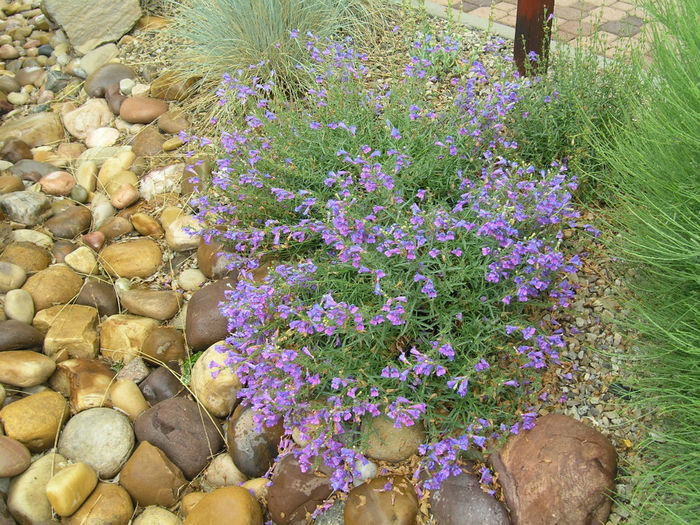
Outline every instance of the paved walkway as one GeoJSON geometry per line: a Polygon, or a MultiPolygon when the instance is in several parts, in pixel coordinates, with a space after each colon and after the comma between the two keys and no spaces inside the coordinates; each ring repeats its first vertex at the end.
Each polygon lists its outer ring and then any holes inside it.
{"type": "MultiPolygon", "coordinates": [[[[580,34],[584,44],[596,38],[607,45],[607,55],[612,56],[618,48],[626,45],[629,39],[640,40],[644,21],[643,12],[635,6],[634,0],[555,0],[554,19],[554,39],[564,43],[572,42],[580,34]]],[[[517,9],[517,0],[429,0],[429,2],[459,10],[469,16],[491,21],[514,29],[517,9]]]]}

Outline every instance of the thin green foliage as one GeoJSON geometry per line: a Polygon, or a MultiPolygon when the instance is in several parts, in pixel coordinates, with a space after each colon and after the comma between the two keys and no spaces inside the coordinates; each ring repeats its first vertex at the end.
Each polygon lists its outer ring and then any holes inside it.
{"type": "Polygon", "coordinates": [[[163,35],[167,40],[175,43],[176,66],[183,78],[200,77],[200,101],[204,101],[212,115],[231,114],[234,110],[230,107],[220,108],[216,102],[216,91],[225,72],[232,73],[238,70],[248,71],[251,64],[264,64],[255,70],[257,75],[265,75],[271,71],[275,72],[277,84],[293,95],[308,86],[309,78],[303,71],[308,55],[295,38],[289,38],[293,31],[301,35],[311,33],[322,38],[340,35],[350,36],[361,45],[370,45],[379,31],[386,29],[386,8],[380,3],[366,0],[168,0],[174,8],[171,26],[163,35]]]}
{"type": "Polygon", "coordinates": [[[598,156],[612,168],[599,182],[616,199],[609,225],[619,234],[614,237],[612,247],[624,265],[635,269],[635,278],[628,283],[630,292],[626,299],[634,318],[629,320],[644,339],[629,365],[628,383],[636,393],[635,402],[659,424],[641,448],[644,461],[640,468],[631,467],[631,479],[636,488],[629,505],[635,524],[696,523],[700,511],[700,319],[700,115],[700,4],[695,0],[645,0],[643,4],[651,19],[651,66],[647,68],[642,55],[635,60],[636,84],[626,91],[623,112],[592,141],[598,156]]]}

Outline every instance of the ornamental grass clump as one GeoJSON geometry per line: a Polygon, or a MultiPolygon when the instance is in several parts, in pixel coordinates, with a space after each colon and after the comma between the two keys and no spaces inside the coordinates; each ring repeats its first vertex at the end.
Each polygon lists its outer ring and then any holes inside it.
{"type": "MultiPolygon", "coordinates": [[[[307,468],[321,459],[334,469],[332,484],[346,491],[359,470],[372,417],[386,415],[399,426],[423,425],[427,439],[420,449],[433,486],[459,470],[459,456],[470,449],[478,455],[495,439],[533,426],[532,402],[550,395],[541,378],[541,371],[559,362],[558,351],[564,344],[561,330],[538,320],[537,309],[566,307],[573,292],[566,275],[575,272],[581,261],[562,252],[563,230],[580,227],[570,196],[577,183],[562,164],[537,167],[518,162],[518,144],[507,140],[503,121],[516,106],[523,81],[509,75],[489,73],[479,61],[468,65],[466,74],[448,81],[449,101],[436,110],[423,97],[429,61],[409,56],[402,81],[391,87],[368,80],[363,56],[354,50],[350,41],[328,41],[310,36],[301,42],[312,64],[307,70],[315,85],[294,104],[277,95],[274,73],[249,76],[241,71],[225,76],[220,95],[239,104],[243,124],[221,133],[222,156],[208,192],[194,199],[207,239],[224,243],[239,280],[220,308],[230,321],[225,350],[242,383],[241,402],[255,409],[257,425],[271,425],[281,419],[288,435],[294,431],[300,445],[291,448],[307,468]]],[[[484,468],[482,479],[488,481],[491,474],[484,468]]]]}

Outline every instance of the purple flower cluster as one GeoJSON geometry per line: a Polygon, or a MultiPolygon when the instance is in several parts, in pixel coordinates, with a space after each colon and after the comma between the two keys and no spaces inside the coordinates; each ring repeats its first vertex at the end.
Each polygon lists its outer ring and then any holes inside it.
{"type": "MultiPolygon", "coordinates": [[[[452,80],[453,106],[436,109],[421,96],[424,76],[411,56],[405,83],[398,87],[367,86],[365,65],[348,42],[320,42],[310,35],[306,41],[314,87],[292,107],[275,88],[274,78],[244,77],[243,73],[225,77],[220,96],[240,102],[240,113],[220,139],[223,152],[212,180],[212,190],[193,199],[207,238],[226,244],[229,260],[239,277],[220,309],[230,322],[225,351],[243,386],[239,395],[245,404],[254,408],[258,426],[274,424],[281,419],[288,434],[298,436],[294,452],[307,469],[318,457],[334,470],[333,487],[347,491],[363,458],[360,432],[371,418],[385,414],[399,427],[424,423],[430,439],[419,449],[436,484],[458,470],[460,454],[473,446],[483,449],[487,440],[531,426],[533,418],[524,401],[536,394],[537,370],[558,362],[557,349],[564,345],[561,333],[549,333],[524,321],[521,304],[537,298],[565,308],[573,292],[564,274],[575,272],[581,261],[561,252],[562,228],[578,228],[578,215],[570,200],[577,183],[560,163],[543,170],[517,162],[517,144],[507,139],[506,116],[513,111],[523,84],[488,72],[476,61],[467,77],[452,80]],[[509,419],[497,408],[500,399],[507,399],[513,409],[509,419]],[[263,264],[268,270],[264,278],[254,276],[263,264]]],[[[441,48],[424,39],[418,46],[423,52],[455,52],[457,43],[444,39],[441,48]]]]}

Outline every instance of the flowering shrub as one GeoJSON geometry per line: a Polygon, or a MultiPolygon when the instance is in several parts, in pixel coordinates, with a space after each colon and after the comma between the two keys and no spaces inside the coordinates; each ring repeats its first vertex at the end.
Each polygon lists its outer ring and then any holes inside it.
{"type": "MultiPolygon", "coordinates": [[[[542,169],[519,163],[517,144],[508,140],[503,123],[518,101],[522,83],[515,77],[489,74],[479,62],[472,63],[467,74],[448,82],[450,103],[435,109],[421,97],[430,60],[409,58],[402,82],[392,87],[370,82],[364,62],[348,42],[322,42],[309,35],[305,44],[314,64],[308,71],[316,83],[302,102],[293,106],[276,93],[274,73],[266,78],[239,73],[225,77],[220,96],[240,103],[242,119],[221,136],[222,152],[210,191],[195,198],[205,237],[225,244],[239,279],[221,308],[230,321],[225,350],[242,383],[241,399],[256,410],[258,425],[272,425],[281,418],[287,432],[298,431],[295,453],[306,467],[319,458],[334,469],[333,487],[347,490],[363,458],[363,423],[384,413],[399,426],[424,425],[428,438],[420,450],[434,486],[454,471],[461,451],[485,449],[490,439],[533,426],[534,414],[528,407],[536,396],[546,397],[538,371],[558,361],[557,349],[563,346],[561,335],[526,322],[525,305],[534,301],[566,307],[572,292],[565,275],[576,271],[579,261],[560,252],[561,229],[576,227],[577,214],[570,202],[576,182],[559,163],[542,169]]],[[[488,482],[491,474],[485,469],[481,480],[488,482]]]]}

